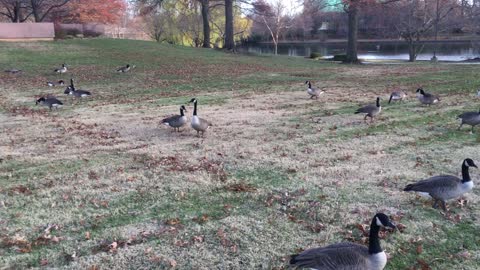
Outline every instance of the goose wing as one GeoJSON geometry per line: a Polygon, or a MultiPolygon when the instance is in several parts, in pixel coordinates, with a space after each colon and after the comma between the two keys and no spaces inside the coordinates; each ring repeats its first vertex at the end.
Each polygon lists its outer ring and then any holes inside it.
{"type": "Polygon", "coordinates": [[[458,116],[458,118],[463,119],[473,119],[480,116],[480,114],[477,112],[466,112],[458,116]]]}
{"type": "Polygon", "coordinates": [[[303,268],[311,268],[321,270],[368,270],[368,249],[364,246],[352,243],[346,242],[330,245],[325,247],[310,249],[292,257],[290,263],[295,266],[303,268]]]}
{"type": "Polygon", "coordinates": [[[76,92],[80,95],[91,95],[91,92],[84,90],[75,90],[75,92],[76,92]]]}
{"type": "Polygon", "coordinates": [[[377,106],[373,104],[368,104],[370,105],[367,105],[358,109],[355,113],[357,114],[360,113],[370,113],[376,110],[377,108],[377,106]]]}
{"type": "Polygon", "coordinates": [[[461,184],[461,179],[455,176],[449,175],[442,175],[438,176],[435,176],[427,179],[421,180],[415,183],[407,185],[404,191],[409,191],[424,192],[431,193],[429,194],[450,190],[455,189],[460,182],[461,184]]]}
{"type": "Polygon", "coordinates": [[[181,116],[182,115],[175,115],[168,117],[161,120],[161,123],[172,123],[180,120],[181,116]]]}
{"type": "Polygon", "coordinates": [[[213,126],[212,123],[207,120],[203,119],[204,118],[199,118],[200,122],[200,123],[205,129],[211,126],[213,126]]]}
{"type": "Polygon", "coordinates": [[[45,103],[50,104],[56,104],[63,105],[63,103],[56,98],[52,97],[48,97],[47,99],[46,97],[45,103]]]}

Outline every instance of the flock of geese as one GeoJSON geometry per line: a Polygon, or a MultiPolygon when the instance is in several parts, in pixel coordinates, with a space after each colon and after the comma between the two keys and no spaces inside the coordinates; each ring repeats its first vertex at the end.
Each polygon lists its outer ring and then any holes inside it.
{"type": "MultiPolygon", "coordinates": [[[[376,213],[372,219],[370,229],[368,247],[354,243],[346,242],[329,245],[324,247],[309,249],[291,257],[290,264],[294,267],[327,270],[347,269],[370,270],[380,270],[384,268],[387,262],[387,257],[380,245],[379,234],[380,228],[396,228],[395,224],[384,213],[376,213]]],[[[470,167],[478,168],[472,159],[466,158],[461,164],[462,178],[451,175],[439,175],[407,185],[403,190],[407,192],[411,191],[433,198],[433,207],[438,209],[439,203],[443,210],[447,212],[446,201],[457,198],[472,190],[473,184],[469,172],[470,167]]],[[[197,136],[203,137],[208,128],[212,126],[211,122],[199,117],[197,113],[198,99],[192,98],[187,104],[193,104],[193,113],[190,126],[197,132],[197,136]]],[[[177,132],[188,123],[185,105],[180,105],[180,115],[174,115],[163,119],[161,123],[173,128],[177,132]]],[[[379,96],[375,103],[364,106],[355,111],[355,114],[363,114],[365,123],[369,117],[371,122],[381,113],[382,109],[379,96]]],[[[459,129],[465,124],[471,126],[473,131],[474,126],[480,124],[480,111],[476,112],[467,112],[460,115],[461,123],[459,129]]],[[[416,92],[417,98],[421,104],[429,106],[440,102],[440,98],[419,88],[416,92]]],[[[79,98],[91,96],[91,92],[75,88],[74,79],[70,79],[70,84],[63,93],[79,98]]],[[[60,107],[64,104],[52,95],[37,99],[36,103],[55,109],[60,107]]],[[[308,87],[307,92],[311,99],[317,99],[326,91],[313,87],[311,81],[305,81],[308,87]]],[[[388,103],[395,101],[402,101],[407,97],[407,93],[403,91],[393,91],[390,96],[388,103]]],[[[67,73],[67,65],[63,64],[60,68],[55,69],[54,73],[67,73]]],[[[130,71],[134,66],[127,65],[116,70],[123,73],[130,71]]],[[[14,74],[22,71],[16,69],[7,71],[14,74]]],[[[65,85],[64,80],[59,80],[57,85],[61,86],[65,85]]],[[[55,86],[54,82],[47,82],[47,86],[55,86]]]]}
{"type": "MultiPolygon", "coordinates": [[[[49,107],[50,111],[53,108],[57,109],[63,106],[63,102],[59,100],[59,99],[52,95],[46,95],[48,96],[43,96],[36,100],[36,105],[41,105],[49,107]]],[[[78,89],[75,86],[73,77],[70,80],[70,85],[65,89],[64,94],[72,96],[76,98],[82,98],[92,96],[91,92],[86,90],[78,89]]],[[[60,68],[56,68],[52,71],[55,73],[64,74],[68,72],[67,64],[63,63],[60,68]]],[[[129,71],[133,68],[135,68],[135,65],[131,66],[130,64],[125,65],[127,66],[123,66],[117,69],[116,72],[125,73],[129,71]]],[[[46,85],[50,87],[61,86],[65,86],[65,80],[58,80],[57,84],[51,81],[47,81],[46,85]]],[[[12,74],[22,73],[22,70],[18,69],[11,69],[9,70],[5,70],[5,72],[12,74]]]]}
{"type": "MultiPolygon", "coordinates": [[[[396,228],[395,224],[389,220],[388,216],[382,213],[377,213],[373,218],[370,226],[369,241],[368,248],[362,245],[349,242],[338,243],[318,248],[313,248],[291,256],[290,263],[293,267],[326,270],[349,269],[366,270],[382,270],[385,266],[387,262],[387,256],[380,246],[379,235],[380,228],[396,228]]],[[[471,191],[474,185],[469,173],[469,168],[472,167],[478,168],[472,159],[466,158],[462,163],[461,167],[462,173],[462,178],[452,175],[439,175],[407,185],[403,190],[407,192],[416,192],[420,195],[429,197],[433,199],[433,208],[438,208],[439,203],[443,210],[447,212],[446,203],[447,200],[458,198],[467,192],[471,191]]],[[[377,97],[375,104],[370,104],[362,107],[355,111],[355,114],[364,114],[364,122],[369,117],[371,122],[382,110],[380,102],[380,97],[377,97]]],[[[458,116],[461,121],[459,129],[465,124],[472,126],[472,133],[474,126],[480,124],[480,111],[478,112],[467,112],[458,116]]],[[[429,106],[440,102],[440,98],[419,88],[416,92],[417,98],[421,104],[429,106]]],[[[311,81],[305,81],[308,86],[307,91],[311,98],[317,99],[325,91],[312,87],[311,81]]],[[[407,93],[403,91],[395,91],[391,93],[388,104],[394,101],[402,101],[407,97],[407,93]]]]}

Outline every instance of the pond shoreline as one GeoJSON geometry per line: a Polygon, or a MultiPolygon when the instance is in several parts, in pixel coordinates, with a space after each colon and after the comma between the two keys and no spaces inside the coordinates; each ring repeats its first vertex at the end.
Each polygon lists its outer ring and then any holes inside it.
{"type": "MultiPolygon", "coordinates": [[[[330,39],[326,40],[321,40],[289,41],[279,41],[279,44],[283,45],[294,44],[340,44],[347,43],[347,39],[330,39]]],[[[440,39],[436,41],[430,39],[426,40],[422,40],[421,43],[427,43],[431,44],[440,43],[455,43],[476,42],[480,42],[480,36],[474,38],[474,37],[466,39],[440,39]]],[[[402,39],[359,39],[357,43],[372,43],[391,44],[395,44],[401,42],[407,42],[402,39]]],[[[263,42],[250,43],[246,43],[243,45],[251,45],[258,44],[269,45],[273,45],[273,42],[267,41],[261,41],[263,42]]]]}

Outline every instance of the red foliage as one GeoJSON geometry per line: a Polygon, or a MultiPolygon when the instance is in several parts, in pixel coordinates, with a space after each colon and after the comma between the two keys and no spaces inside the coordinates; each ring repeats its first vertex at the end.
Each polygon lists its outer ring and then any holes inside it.
{"type": "Polygon", "coordinates": [[[126,2],[123,0],[104,0],[100,1],[96,0],[72,0],[67,7],[68,10],[65,14],[60,20],[63,22],[74,23],[99,23],[110,24],[117,23],[126,12],[126,2]]]}

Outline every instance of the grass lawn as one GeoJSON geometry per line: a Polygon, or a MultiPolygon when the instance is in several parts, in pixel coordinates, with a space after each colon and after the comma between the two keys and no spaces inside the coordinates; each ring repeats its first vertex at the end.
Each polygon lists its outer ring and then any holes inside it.
{"type": "MultiPolygon", "coordinates": [[[[304,249],[342,241],[366,242],[365,232],[374,213],[381,211],[391,216],[402,230],[382,235],[382,246],[390,257],[386,269],[477,269],[480,264],[480,192],[475,188],[460,201],[449,201],[450,213],[431,208],[431,201],[401,191],[411,181],[439,174],[460,175],[460,164],[467,156],[480,163],[479,149],[480,133],[470,134],[468,127],[458,132],[456,115],[466,110],[478,110],[477,88],[480,84],[480,65],[432,64],[427,63],[353,66],[289,57],[249,56],[138,41],[97,39],[31,43],[0,43],[0,61],[2,69],[19,68],[25,72],[15,75],[0,73],[0,269],[48,268],[71,269],[286,269],[289,255],[304,249]],[[179,133],[159,124],[161,118],[178,113],[178,108],[194,97],[199,100],[199,115],[215,124],[202,140],[189,126],[179,133]],[[46,81],[69,80],[70,76],[76,78],[76,87],[92,91],[93,97],[79,101],[63,94],[64,87],[46,87],[46,81]],[[362,116],[352,114],[359,105],[374,102],[377,95],[383,99],[384,111],[373,125],[364,124],[362,116]],[[414,92],[418,86],[441,96],[442,102],[430,107],[419,106],[414,92]],[[66,105],[57,111],[35,105],[35,98],[53,93],[66,105]],[[407,102],[387,105],[389,93],[395,86],[409,91],[407,102]],[[309,100],[304,83],[307,79],[328,91],[318,100],[309,100]],[[137,65],[130,73],[118,74],[115,69],[128,63],[137,65]],[[52,73],[65,61],[70,72],[60,75],[52,73]]],[[[477,184],[479,172],[472,169],[472,177],[477,184]]]]}

